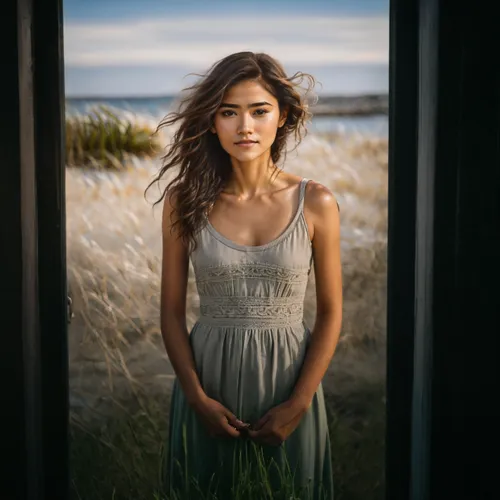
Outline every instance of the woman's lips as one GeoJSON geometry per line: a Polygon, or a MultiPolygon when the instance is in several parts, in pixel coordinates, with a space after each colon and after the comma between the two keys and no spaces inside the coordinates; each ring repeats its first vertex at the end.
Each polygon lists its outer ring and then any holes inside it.
{"type": "Polygon", "coordinates": [[[253,141],[244,141],[236,143],[237,146],[245,148],[249,148],[257,144],[257,142],[253,141]]]}

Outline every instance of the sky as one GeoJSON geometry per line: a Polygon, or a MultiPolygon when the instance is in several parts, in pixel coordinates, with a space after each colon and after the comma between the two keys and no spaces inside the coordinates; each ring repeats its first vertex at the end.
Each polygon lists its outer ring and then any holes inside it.
{"type": "Polygon", "coordinates": [[[65,72],[66,96],[71,97],[134,97],[172,95],[193,83],[197,77],[188,73],[203,73],[216,61],[231,53],[245,50],[266,52],[278,59],[289,73],[300,71],[311,73],[319,81],[316,92],[329,95],[352,95],[368,93],[386,93],[388,88],[389,24],[389,0],[134,0],[63,0],[65,72]]]}

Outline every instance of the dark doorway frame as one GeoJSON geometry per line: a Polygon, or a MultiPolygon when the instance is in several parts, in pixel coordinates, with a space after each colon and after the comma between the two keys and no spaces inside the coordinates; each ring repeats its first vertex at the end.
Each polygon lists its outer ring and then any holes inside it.
{"type": "MultiPolygon", "coordinates": [[[[472,398],[481,418],[497,417],[493,404],[475,397],[480,390],[497,391],[494,348],[500,301],[495,285],[499,282],[500,170],[500,102],[500,77],[493,65],[477,67],[484,43],[499,47],[497,30],[484,28],[488,17],[472,7],[442,0],[390,0],[390,114],[387,344],[387,422],[386,487],[388,500],[417,500],[457,497],[458,493],[468,492],[467,498],[493,498],[494,470],[479,454],[481,443],[491,435],[479,428],[467,442],[472,448],[467,457],[468,483],[461,473],[465,423],[473,423],[477,414],[464,404],[472,398]],[[481,347],[465,342],[473,328],[483,331],[481,347]],[[466,382],[461,374],[466,349],[470,373],[466,382]],[[474,316],[460,313],[474,308],[474,316]]],[[[7,87],[2,154],[4,182],[0,186],[3,219],[1,247],[2,277],[6,297],[2,303],[3,345],[0,354],[4,397],[9,409],[3,413],[8,462],[2,469],[2,499],[61,500],[69,499],[67,316],[64,138],[64,81],[62,0],[9,0],[4,7],[4,28],[1,35],[6,58],[4,82],[7,87]]]]}

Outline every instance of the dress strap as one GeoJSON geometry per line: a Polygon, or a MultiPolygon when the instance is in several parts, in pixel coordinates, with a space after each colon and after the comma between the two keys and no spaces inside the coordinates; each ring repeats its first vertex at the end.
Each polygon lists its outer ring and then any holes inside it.
{"type": "Polygon", "coordinates": [[[305,193],[305,189],[307,184],[309,181],[309,179],[305,178],[304,177],[301,181],[299,189],[299,211],[302,211],[304,206],[305,193]]]}

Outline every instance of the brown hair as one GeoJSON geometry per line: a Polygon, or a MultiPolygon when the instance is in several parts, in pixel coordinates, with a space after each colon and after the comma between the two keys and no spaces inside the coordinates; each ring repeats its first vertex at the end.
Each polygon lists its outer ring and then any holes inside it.
{"type": "Polygon", "coordinates": [[[204,217],[213,205],[232,173],[230,157],[220,144],[217,135],[210,132],[217,111],[227,90],[239,82],[251,80],[257,81],[278,100],[280,111],[287,110],[287,118],[283,127],[279,128],[274,142],[271,147],[271,160],[277,169],[279,160],[286,157],[286,145],[288,137],[293,133],[295,140],[295,149],[307,132],[305,124],[311,115],[308,111],[307,94],[302,95],[298,88],[304,79],[308,79],[310,84],[307,91],[314,85],[315,79],[309,74],[298,72],[289,78],[280,63],[266,53],[239,52],[228,56],[215,63],[205,75],[196,75],[202,77],[199,82],[184,91],[191,91],[189,95],[180,101],[179,110],[168,114],[160,123],[157,130],[179,122],[179,126],[173,137],[173,141],[162,158],[163,162],[160,171],[147,188],[145,192],[156,182],[160,181],[166,171],[176,166],[180,167],[179,173],[168,185],[153,206],[162,201],[168,190],[176,194],[177,204],[176,208],[179,227],[179,235],[192,252],[196,247],[195,233],[204,225],[204,217]]]}

